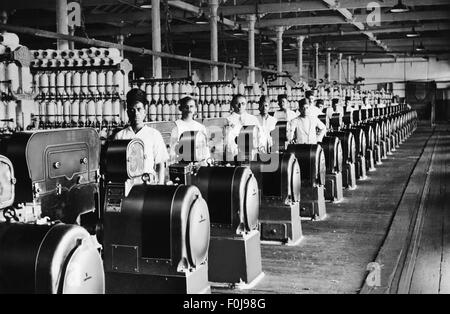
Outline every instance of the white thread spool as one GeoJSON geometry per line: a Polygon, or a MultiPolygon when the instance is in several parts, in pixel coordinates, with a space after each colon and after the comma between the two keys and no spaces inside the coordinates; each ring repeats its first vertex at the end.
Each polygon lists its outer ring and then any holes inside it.
{"type": "Polygon", "coordinates": [[[67,124],[71,122],[71,107],[72,105],[70,101],[69,100],[65,100],[63,106],[63,121],[67,124]]]}
{"type": "Polygon", "coordinates": [[[120,99],[115,99],[112,105],[112,111],[114,116],[114,120],[116,123],[120,123],[121,121],[125,122],[125,116],[122,116],[121,118],[121,104],[120,99]]]}
{"type": "Polygon", "coordinates": [[[49,77],[49,93],[52,95],[56,95],[56,73],[52,72],[51,72],[48,77],[49,77]]]}
{"type": "Polygon", "coordinates": [[[112,71],[108,71],[107,73],[106,71],[106,87],[105,89],[107,94],[112,94],[114,89],[112,85],[114,84],[114,73],[112,71]]]}
{"type": "Polygon", "coordinates": [[[13,51],[17,49],[20,45],[19,37],[16,34],[7,32],[2,32],[4,33],[0,33],[0,44],[9,48],[13,51]]]}
{"type": "Polygon", "coordinates": [[[113,120],[113,104],[111,100],[109,99],[107,99],[107,100],[103,102],[103,107],[102,111],[103,116],[103,120],[109,123],[111,123],[113,120]]]}
{"type": "Polygon", "coordinates": [[[79,100],[75,100],[71,103],[70,116],[71,121],[78,124],[80,117],[80,102],[79,100]]]}

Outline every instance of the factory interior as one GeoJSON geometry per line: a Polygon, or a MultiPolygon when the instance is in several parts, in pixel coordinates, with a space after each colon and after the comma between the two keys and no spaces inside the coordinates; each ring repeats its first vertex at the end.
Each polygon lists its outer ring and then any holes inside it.
{"type": "MultiPolygon", "coordinates": [[[[450,294],[450,99],[450,0],[2,0],[0,4],[0,294],[163,294],[196,295],[357,294],[450,294]]],[[[250,302],[244,306],[255,308],[263,303],[250,302]]]]}

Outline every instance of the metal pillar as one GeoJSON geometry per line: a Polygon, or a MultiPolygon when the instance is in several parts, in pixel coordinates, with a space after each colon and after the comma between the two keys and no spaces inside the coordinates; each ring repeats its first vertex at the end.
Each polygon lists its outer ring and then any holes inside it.
{"type": "MultiPolygon", "coordinates": [[[[122,45],[124,44],[124,40],[125,36],[122,34],[118,35],[117,36],[117,42],[118,44],[122,45]]],[[[124,56],[124,50],[122,49],[120,49],[120,54],[123,59],[124,56]]]]}
{"type": "Polygon", "coordinates": [[[333,81],[331,79],[331,52],[328,52],[327,55],[327,70],[328,82],[329,82],[333,81]]]}
{"type": "MultiPolygon", "coordinates": [[[[255,31],[256,15],[249,15],[248,18],[248,66],[250,67],[254,67],[255,65],[255,31]]],[[[249,70],[248,80],[248,84],[252,84],[255,83],[255,71],[253,70],[249,70]]]]}
{"type": "MultiPolygon", "coordinates": [[[[151,0],[152,7],[151,11],[152,23],[152,50],[159,52],[161,51],[161,37],[160,14],[160,0],[151,0]]],[[[160,56],[155,56],[154,54],[153,59],[153,78],[162,78],[162,61],[160,56]]]]}
{"type": "Polygon", "coordinates": [[[351,83],[351,69],[350,71],[351,63],[351,56],[348,56],[347,59],[347,82],[350,83],[351,83]]]}
{"type": "Polygon", "coordinates": [[[305,37],[306,36],[299,36],[298,38],[297,36],[298,50],[298,69],[299,79],[303,81],[304,80],[303,75],[303,44],[305,37]]]}
{"type": "MultiPolygon", "coordinates": [[[[282,56],[283,50],[283,42],[282,35],[283,37],[284,28],[282,27],[278,27],[276,28],[277,40],[277,69],[280,74],[283,70],[283,54],[282,56]]],[[[281,85],[283,81],[282,77],[279,77],[278,80],[278,84],[280,84],[281,85]]]]}
{"type": "Polygon", "coordinates": [[[339,53],[338,56],[338,83],[341,84],[342,82],[342,57],[343,57],[342,53],[339,53]]]}
{"type": "Polygon", "coordinates": [[[315,43],[315,74],[316,88],[319,84],[319,44],[317,43],[315,43]]]}
{"type": "MultiPolygon", "coordinates": [[[[57,29],[57,33],[68,34],[69,34],[68,29],[67,0],[57,0],[56,3],[56,11],[57,29]]],[[[57,49],[60,50],[68,50],[69,48],[69,44],[67,40],[63,40],[59,39],[57,42],[57,49]]]]}
{"type": "MultiPolygon", "coordinates": [[[[211,44],[211,61],[218,61],[218,28],[217,24],[218,20],[217,14],[219,3],[218,5],[218,0],[209,0],[210,12],[210,36],[211,44]]],[[[213,65],[211,68],[211,81],[216,82],[219,78],[218,71],[218,67],[213,65]]]]}

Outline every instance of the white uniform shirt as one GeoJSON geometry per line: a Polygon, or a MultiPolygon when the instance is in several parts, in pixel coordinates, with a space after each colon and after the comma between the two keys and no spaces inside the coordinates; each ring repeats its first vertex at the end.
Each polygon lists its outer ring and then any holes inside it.
{"type": "MultiPolygon", "coordinates": [[[[184,132],[191,131],[199,131],[203,133],[207,136],[207,132],[206,127],[202,124],[194,120],[187,122],[181,119],[175,121],[176,126],[172,129],[171,133],[170,146],[170,153],[171,161],[175,162],[176,158],[176,154],[175,149],[178,142],[181,136],[184,132]]],[[[204,151],[206,158],[210,157],[209,148],[206,146],[204,151]]]]}
{"type": "Polygon", "coordinates": [[[268,115],[265,117],[260,116],[262,115],[257,115],[257,117],[258,121],[262,128],[264,132],[265,137],[267,146],[269,149],[272,145],[273,141],[271,136],[271,132],[276,129],[277,119],[271,116],[272,115],[268,115]]]}
{"type": "Polygon", "coordinates": [[[169,156],[163,139],[161,133],[157,130],[146,125],[136,133],[135,133],[132,127],[129,126],[120,131],[115,135],[115,139],[119,140],[124,139],[132,139],[137,138],[141,139],[144,143],[145,149],[144,147],[146,158],[145,163],[145,167],[144,171],[148,173],[155,173],[155,165],[161,163],[166,162],[169,158],[169,156]]]}
{"type": "Polygon", "coordinates": [[[227,159],[230,160],[238,154],[238,146],[235,139],[239,136],[241,128],[244,126],[253,126],[253,125],[258,127],[258,132],[259,136],[258,141],[258,146],[265,146],[266,141],[264,131],[257,118],[257,117],[246,112],[240,115],[234,112],[229,116],[227,118],[228,124],[226,133],[227,159]]]}
{"type": "Polygon", "coordinates": [[[311,115],[315,115],[313,116],[318,117],[319,115],[323,115],[324,114],[322,110],[319,108],[315,106],[311,106],[310,108],[311,112],[311,115]]]}
{"type": "Polygon", "coordinates": [[[282,111],[278,110],[274,112],[274,118],[278,121],[288,121],[288,122],[294,119],[298,116],[298,113],[295,112],[289,109],[285,110],[287,111],[282,111]]]}
{"type": "Polygon", "coordinates": [[[289,123],[288,132],[288,138],[290,142],[298,144],[317,144],[317,142],[322,141],[323,136],[326,134],[326,127],[317,117],[313,116],[309,116],[307,117],[298,117],[289,123]]]}

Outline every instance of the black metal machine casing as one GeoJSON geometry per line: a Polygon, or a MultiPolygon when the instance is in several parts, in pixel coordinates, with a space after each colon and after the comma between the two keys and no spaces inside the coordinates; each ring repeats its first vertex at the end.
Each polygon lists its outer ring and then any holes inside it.
{"type": "MultiPolygon", "coordinates": [[[[17,293],[70,294],[74,293],[93,294],[101,294],[105,292],[105,287],[103,263],[99,253],[99,245],[83,227],[59,223],[31,224],[16,222],[15,217],[5,213],[5,217],[9,217],[8,222],[0,222],[0,293],[17,293]]],[[[0,209],[8,210],[14,201],[15,180],[12,164],[6,157],[0,155],[0,209]]]]}
{"type": "Polygon", "coordinates": [[[15,203],[38,203],[40,207],[42,217],[46,216],[53,220],[59,220],[66,223],[75,223],[81,214],[95,211],[98,200],[100,139],[95,129],[86,128],[84,129],[68,129],[44,131],[15,133],[2,144],[5,154],[12,162],[16,172],[17,181],[15,203]]]}
{"type": "Polygon", "coordinates": [[[41,225],[18,223],[0,223],[0,293],[14,293],[63,294],[105,294],[105,282],[103,266],[103,262],[98,251],[98,244],[84,228],[75,225],[59,224],[49,224],[41,225]]]}
{"type": "Polygon", "coordinates": [[[326,182],[326,168],[324,152],[320,145],[298,144],[292,144],[287,147],[287,152],[295,154],[296,157],[300,165],[301,173],[301,192],[302,199],[300,204],[301,216],[310,217],[314,219],[324,219],[326,216],[326,212],[324,194],[324,186],[326,182]]]}
{"type": "Polygon", "coordinates": [[[14,174],[14,169],[10,160],[0,154],[0,208],[6,208],[10,206],[14,203],[15,195],[15,189],[14,184],[15,186],[16,180],[14,174]]]}
{"type": "Polygon", "coordinates": [[[353,134],[349,131],[341,131],[337,132],[332,132],[327,134],[329,135],[338,137],[341,143],[342,151],[342,162],[343,160],[342,169],[342,175],[343,187],[350,189],[354,189],[357,187],[356,182],[356,171],[355,167],[356,159],[356,151],[355,140],[353,134]]]}
{"type": "Polygon", "coordinates": [[[343,198],[343,184],[342,180],[343,162],[342,146],[339,138],[335,136],[329,135],[323,138],[321,145],[325,154],[326,170],[325,197],[328,200],[334,202],[340,202],[343,198]]]}
{"type": "Polygon", "coordinates": [[[206,260],[208,250],[210,231],[208,207],[197,188],[183,185],[176,186],[150,185],[144,184],[144,163],[146,159],[143,140],[138,139],[131,140],[115,140],[107,143],[105,154],[106,159],[104,168],[105,172],[106,187],[103,218],[104,240],[106,268],[106,284],[108,293],[210,293],[206,260]]]}
{"type": "MultiPolygon", "coordinates": [[[[211,236],[208,265],[210,281],[220,283],[241,283],[248,284],[263,276],[261,259],[260,236],[258,229],[258,223],[260,199],[257,180],[249,167],[239,166],[199,166],[196,160],[184,160],[170,166],[170,179],[176,183],[189,183],[199,188],[208,205],[211,225],[211,236]]],[[[252,160],[255,146],[255,127],[249,126],[244,129],[237,142],[243,152],[236,157],[243,159],[236,164],[241,162],[248,163],[252,160]]],[[[188,148],[197,146],[195,137],[191,137],[190,143],[184,143],[188,148]]]]}
{"type": "Polygon", "coordinates": [[[197,187],[190,186],[135,185],[127,196],[123,199],[120,208],[114,204],[105,203],[104,224],[105,231],[104,242],[105,254],[106,288],[108,293],[209,293],[207,256],[210,239],[210,225],[208,207],[197,187]]]}
{"type": "Polygon", "coordinates": [[[297,244],[302,237],[302,233],[299,207],[301,196],[301,173],[299,164],[294,154],[283,152],[279,154],[260,155],[257,162],[252,162],[251,167],[252,171],[257,179],[261,195],[260,214],[259,213],[260,222],[261,240],[276,241],[293,245],[297,244]]]}
{"type": "Polygon", "coordinates": [[[366,145],[366,137],[364,131],[361,127],[355,127],[357,126],[351,128],[343,131],[349,131],[352,133],[355,140],[356,156],[355,166],[356,170],[356,178],[363,180],[367,179],[367,169],[366,156],[367,152],[366,145]]]}

